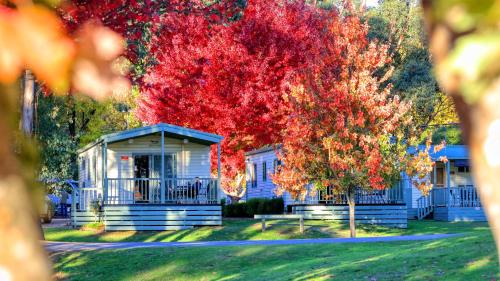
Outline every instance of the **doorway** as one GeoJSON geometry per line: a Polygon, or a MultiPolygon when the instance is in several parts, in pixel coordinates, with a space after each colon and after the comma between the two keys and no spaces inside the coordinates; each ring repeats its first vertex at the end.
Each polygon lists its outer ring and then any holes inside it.
{"type": "MultiPolygon", "coordinates": [[[[134,155],[134,199],[135,203],[156,203],[160,202],[161,170],[161,155],[155,154],[141,154],[139,155],[134,155]]],[[[165,154],[164,173],[165,180],[169,181],[173,181],[176,176],[176,161],[175,154],[165,154]]]]}
{"type": "Polygon", "coordinates": [[[148,203],[150,200],[150,185],[149,181],[150,173],[150,155],[136,155],[134,158],[134,203],[148,203]]]}

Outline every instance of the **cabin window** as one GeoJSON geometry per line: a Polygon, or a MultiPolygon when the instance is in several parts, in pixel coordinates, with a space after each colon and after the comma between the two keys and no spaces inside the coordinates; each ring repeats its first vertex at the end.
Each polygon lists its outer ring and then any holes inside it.
{"type": "Polygon", "coordinates": [[[249,168],[250,176],[250,180],[252,188],[257,186],[257,164],[251,164],[249,168]]]}
{"type": "Polygon", "coordinates": [[[281,165],[282,167],[282,161],[276,158],[275,160],[274,158],[273,166],[273,170],[275,174],[281,165]]]}
{"type": "Polygon", "coordinates": [[[436,168],[436,187],[444,187],[444,168],[440,167],[436,168]]]}
{"type": "Polygon", "coordinates": [[[92,179],[91,170],[91,160],[92,160],[90,157],[86,163],[86,168],[85,166],[86,171],[85,176],[86,174],[86,181],[88,186],[90,187],[91,185],[91,177],[92,179]]]}
{"type": "Polygon", "coordinates": [[[82,186],[85,187],[86,187],[86,174],[85,176],[86,170],[86,160],[85,158],[81,158],[80,166],[80,170],[82,182],[82,186]]]}
{"type": "Polygon", "coordinates": [[[266,182],[267,180],[267,169],[266,165],[267,167],[265,160],[262,164],[262,168],[263,174],[262,178],[263,182],[266,182]]]}
{"type": "Polygon", "coordinates": [[[94,152],[93,159],[93,181],[95,185],[97,182],[97,154],[96,156],[97,150],[95,154],[94,152]]]}
{"type": "Polygon", "coordinates": [[[469,166],[462,166],[458,167],[458,172],[461,173],[466,173],[470,172],[470,170],[469,166]]]}

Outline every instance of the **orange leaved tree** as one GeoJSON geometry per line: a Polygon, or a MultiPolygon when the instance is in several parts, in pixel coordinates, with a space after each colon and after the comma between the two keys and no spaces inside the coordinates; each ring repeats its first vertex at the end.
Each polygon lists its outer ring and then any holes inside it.
{"type": "Polygon", "coordinates": [[[390,96],[391,85],[385,83],[391,72],[388,66],[391,61],[387,46],[367,40],[368,27],[348,4],[347,7],[352,12],[332,17],[326,31],[325,44],[326,48],[321,59],[323,63],[304,71],[303,76],[297,82],[293,90],[286,98],[289,108],[290,115],[284,130],[281,157],[284,164],[274,176],[273,180],[280,188],[279,192],[288,191],[294,197],[304,197],[308,186],[318,190],[329,187],[337,194],[346,196],[349,207],[349,217],[351,237],[355,237],[355,197],[357,189],[374,190],[381,190],[392,187],[399,179],[402,171],[406,171],[420,180],[418,186],[424,192],[430,189],[431,185],[425,172],[420,171],[430,166],[419,162],[427,161],[432,167],[433,163],[429,157],[418,157],[427,154],[428,148],[417,152],[416,156],[408,154],[408,147],[417,143],[413,133],[409,131],[411,119],[408,113],[411,104],[399,100],[397,96],[390,96]]]}

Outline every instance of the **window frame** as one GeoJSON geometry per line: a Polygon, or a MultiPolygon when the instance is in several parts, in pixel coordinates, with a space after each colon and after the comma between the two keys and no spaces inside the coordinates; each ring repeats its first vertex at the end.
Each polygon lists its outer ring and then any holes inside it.
{"type": "Polygon", "coordinates": [[[252,187],[257,187],[257,163],[253,163],[252,168],[252,187]]]}
{"type": "Polygon", "coordinates": [[[266,161],[263,161],[262,166],[263,175],[262,176],[262,181],[265,182],[267,181],[267,165],[266,161]]]}

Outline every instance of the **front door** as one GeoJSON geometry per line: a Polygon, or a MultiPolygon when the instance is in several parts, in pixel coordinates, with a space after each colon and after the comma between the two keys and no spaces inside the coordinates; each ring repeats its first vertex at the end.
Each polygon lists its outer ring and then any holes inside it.
{"type": "Polygon", "coordinates": [[[136,155],[134,158],[134,175],[135,179],[134,188],[134,201],[137,203],[148,203],[150,199],[149,183],[150,171],[150,155],[136,155]]]}
{"type": "MultiPolygon", "coordinates": [[[[155,155],[135,155],[134,158],[135,195],[134,196],[136,203],[156,203],[160,202],[161,170],[161,155],[155,155]]],[[[176,160],[174,154],[165,154],[164,174],[166,182],[166,186],[171,186],[175,180],[176,174],[176,167],[175,162],[176,160]]]]}
{"type": "Polygon", "coordinates": [[[432,191],[432,196],[433,204],[436,206],[445,206],[447,203],[447,198],[448,198],[446,186],[445,181],[446,183],[446,178],[445,167],[443,163],[441,162],[436,162],[435,172],[431,173],[432,181],[434,185],[434,189],[432,191]]]}

